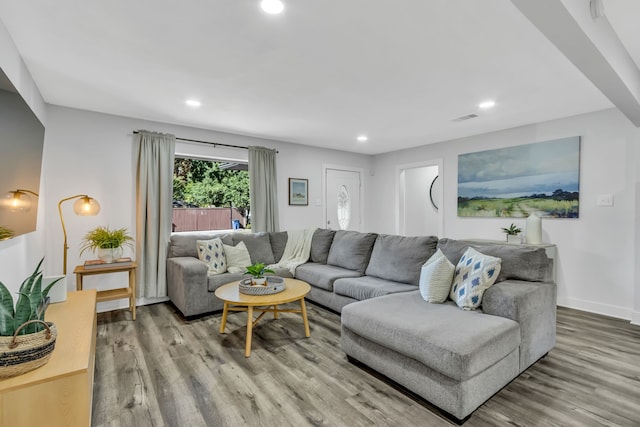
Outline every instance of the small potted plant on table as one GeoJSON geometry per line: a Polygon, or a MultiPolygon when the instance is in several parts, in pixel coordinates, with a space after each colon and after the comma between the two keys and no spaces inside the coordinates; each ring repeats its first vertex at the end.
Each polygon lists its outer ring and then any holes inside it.
{"type": "Polygon", "coordinates": [[[502,228],[502,231],[506,234],[506,238],[508,243],[521,243],[520,239],[519,234],[522,230],[521,229],[517,227],[513,223],[507,228],[502,228]]]}
{"type": "Polygon", "coordinates": [[[246,267],[245,274],[249,274],[252,276],[251,281],[251,285],[254,286],[258,285],[262,286],[266,286],[266,278],[263,274],[268,273],[276,274],[273,270],[269,269],[262,263],[255,263],[252,265],[246,267]]]}
{"type": "Polygon", "coordinates": [[[89,249],[97,252],[97,257],[106,263],[112,263],[122,257],[123,251],[123,246],[133,247],[134,238],[130,236],[125,228],[111,230],[107,227],[97,227],[86,234],[83,240],[80,254],[89,249]]]}

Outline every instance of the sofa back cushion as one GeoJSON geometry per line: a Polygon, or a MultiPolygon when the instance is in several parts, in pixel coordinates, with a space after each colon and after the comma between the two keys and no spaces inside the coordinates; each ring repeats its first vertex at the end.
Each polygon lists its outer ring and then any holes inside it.
{"type": "Polygon", "coordinates": [[[397,282],[412,284],[418,286],[421,272],[421,267],[436,251],[438,238],[434,236],[419,236],[411,237],[381,234],[377,236],[370,260],[366,271],[366,275],[397,282]]]}
{"type": "Polygon", "coordinates": [[[373,233],[362,233],[354,231],[347,231],[341,230],[336,232],[328,254],[327,263],[328,264],[364,273],[367,267],[377,235],[373,233]]]}
{"type": "Polygon", "coordinates": [[[310,254],[310,261],[323,264],[327,264],[328,255],[336,232],[337,231],[325,229],[316,229],[312,238],[310,254]]]}
{"type": "Polygon", "coordinates": [[[232,239],[231,235],[225,232],[207,231],[201,231],[199,232],[184,232],[172,233],[170,238],[167,257],[191,257],[198,258],[197,241],[200,240],[210,240],[217,237],[220,238],[223,244],[232,245],[232,239]]]}
{"type": "Polygon", "coordinates": [[[268,233],[272,251],[274,260],[274,263],[278,263],[281,259],[285,249],[288,239],[288,234],[285,230],[281,232],[270,232],[268,233]]]}
{"type": "Polygon", "coordinates": [[[232,235],[233,241],[233,245],[235,246],[243,241],[250,255],[251,263],[263,263],[267,265],[275,263],[269,236],[267,233],[235,233],[232,235]]]}
{"type": "Polygon", "coordinates": [[[554,281],[551,274],[552,268],[552,261],[546,255],[545,248],[521,245],[508,245],[492,243],[481,243],[462,240],[445,239],[438,241],[438,247],[455,266],[469,246],[484,254],[500,258],[502,260],[500,273],[496,281],[499,282],[510,279],[539,282],[546,281],[554,281]]]}

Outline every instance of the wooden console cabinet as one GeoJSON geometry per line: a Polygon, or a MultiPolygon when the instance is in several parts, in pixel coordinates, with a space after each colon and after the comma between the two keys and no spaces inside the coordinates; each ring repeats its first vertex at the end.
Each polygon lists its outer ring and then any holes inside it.
{"type": "Polygon", "coordinates": [[[86,290],[79,292],[69,292],[66,302],[51,304],[46,313],[45,320],[55,323],[58,333],[55,348],[47,364],[28,373],[0,381],[0,427],[63,426],[91,426],[91,420],[97,325],[96,324],[96,290],[86,290]]]}

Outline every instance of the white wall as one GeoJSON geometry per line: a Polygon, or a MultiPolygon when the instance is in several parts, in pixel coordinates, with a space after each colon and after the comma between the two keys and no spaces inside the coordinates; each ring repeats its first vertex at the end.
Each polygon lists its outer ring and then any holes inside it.
{"type": "Polygon", "coordinates": [[[559,304],[627,319],[639,311],[640,304],[635,276],[636,251],[635,226],[637,169],[639,164],[636,146],[640,143],[640,131],[615,109],[589,114],[451,141],[375,156],[373,165],[375,172],[371,185],[375,190],[375,200],[369,199],[369,223],[375,231],[390,233],[395,229],[393,207],[379,201],[394,199],[394,170],[400,164],[442,157],[444,235],[453,238],[469,238],[502,239],[501,227],[507,226],[512,222],[524,229],[524,219],[498,218],[457,218],[457,158],[458,154],[542,141],[577,135],[582,137],[581,158],[580,219],[543,219],[543,241],[556,244],[558,249],[557,279],[559,304]],[[614,207],[596,207],[596,199],[599,194],[614,194],[614,207]]]}
{"type": "MultiPolygon", "coordinates": [[[[0,280],[13,292],[17,291],[22,281],[32,272],[40,258],[44,255],[43,240],[43,202],[47,196],[41,189],[40,195],[37,228],[35,232],[26,234],[7,241],[0,242],[0,280]]],[[[41,121],[46,127],[45,105],[43,100],[3,23],[0,21],[0,67],[41,121]]]]}
{"type": "MultiPolygon", "coordinates": [[[[73,214],[71,201],[63,205],[69,245],[68,289],[74,288],[73,267],[95,256],[89,252],[79,256],[79,249],[82,238],[87,231],[99,225],[114,227],[127,227],[135,236],[135,200],[133,152],[133,130],[140,129],[172,133],[178,137],[244,146],[257,145],[278,149],[278,168],[280,228],[286,230],[322,225],[322,208],[315,205],[315,200],[320,197],[322,163],[342,164],[370,170],[371,156],[315,148],[276,141],[140,120],[56,106],[48,106],[48,123],[45,141],[46,152],[44,160],[46,173],[43,185],[50,198],[43,210],[46,214],[46,257],[51,261],[49,274],[60,274],[62,270],[62,254],[63,236],[57,211],[57,200],[77,194],[89,194],[101,203],[101,213],[94,217],[80,217],[73,214]],[[288,206],[288,177],[309,178],[310,206],[288,206]]],[[[248,151],[178,142],[176,150],[179,154],[235,160],[246,160],[248,151]]],[[[126,278],[125,273],[86,277],[84,286],[106,289],[123,285],[126,278]]],[[[100,310],[126,306],[126,300],[100,304],[100,310]]],[[[364,187],[368,186],[366,173],[364,187]]]]}

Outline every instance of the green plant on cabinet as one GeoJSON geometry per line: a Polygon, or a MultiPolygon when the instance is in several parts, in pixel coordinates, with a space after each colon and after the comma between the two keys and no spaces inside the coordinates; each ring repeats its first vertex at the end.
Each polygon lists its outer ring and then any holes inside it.
{"type": "Polygon", "coordinates": [[[89,231],[85,236],[81,248],[80,254],[87,250],[108,249],[121,248],[119,247],[127,246],[133,249],[134,238],[128,234],[128,232],[126,228],[111,230],[107,227],[101,227],[101,226],[89,231]]]}
{"type": "MultiPolygon", "coordinates": [[[[50,290],[61,278],[54,281],[42,290],[42,284],[43,276],[40,268],[45,258],[41,259],[33,273],[24,280],[18,291],[18,299],[14,309],[13,298],[7,287],[0,281],[0,336],[13,336],[16,330],[24,323],[31,320],[44,320],[45,312],[48,305],[48,294],[50,290]]],[[[40,324],[35,323],[27,326],[20,331],[20,335],[25,335],[41,331],[45,327],[40,324]]]]}

